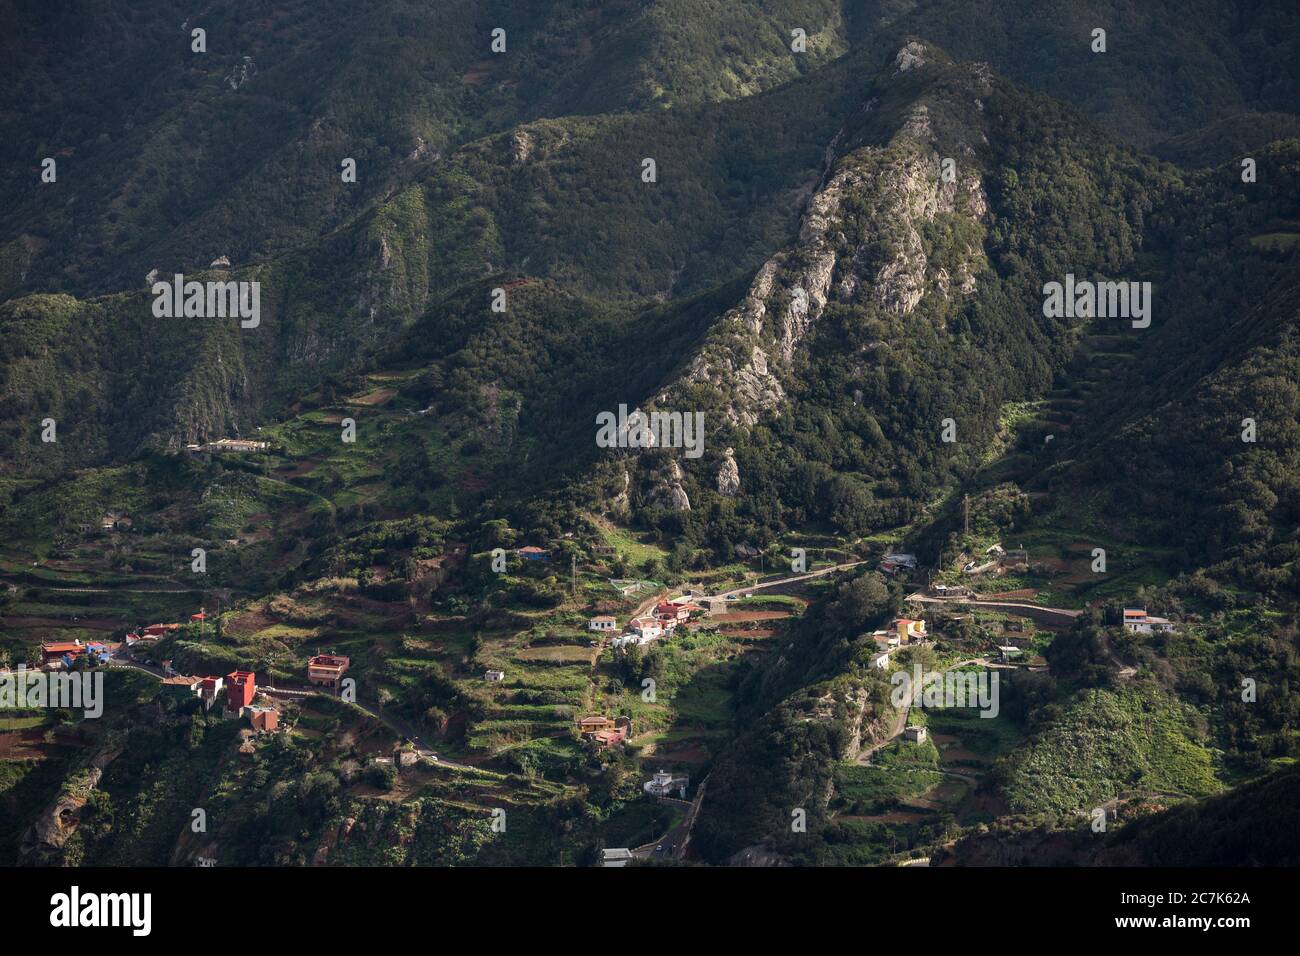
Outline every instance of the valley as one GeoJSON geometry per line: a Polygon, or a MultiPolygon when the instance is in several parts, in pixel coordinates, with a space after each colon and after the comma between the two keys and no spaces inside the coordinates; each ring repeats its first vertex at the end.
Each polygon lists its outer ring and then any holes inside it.
{"type": "Polygon", "coordinates": [[[0,676],[103,677],[103,718],[60,707],[0,707],[0,864],[56,867],[816,867],[1295,865],[1297,829],[1260,841],[1261,807],[1294,790],[1300,753],[1300,244],[1300,155],[1286,5],[1055,11],[1020,2],[736,3],[456,2],[438,13],[386,0],[373,8],[242,0],[203,15],[213,55],[192,54],[151,17],[113,1],[85,17],[87,35],[117,37],[121,56],[83,68],[62,53],[78,44],[43,14],[3,41],[15,92],[0,97],[6,228],[0,242],[0,676]],[[1090,50],[1091,17],[1108,24],[1109,52],[1090,50]],[[48,151],[58,178],[19,181],[48,151]]]}

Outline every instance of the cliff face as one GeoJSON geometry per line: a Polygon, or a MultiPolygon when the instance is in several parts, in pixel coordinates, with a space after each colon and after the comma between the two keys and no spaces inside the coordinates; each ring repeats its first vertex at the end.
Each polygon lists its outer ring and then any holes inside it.
{"type": "MultiPolygon", "coordinates": [[[[729,497],[743,484],[743,475],[732,454],[719,454],[731,442],[745,443],[745,434],[789,405],[812,334],[830,310],[847,308],[905,322],[894,328],[904,337],[922,300],[933,299],[932,315],[949,314],[976,291],[976,276],[988,267],[982,243],[990,213],[983,179],[981,151],[988,141],[983,124],[983,100],[992,92],[992,78],[982,65],[958,67],[917,41],[903,46],[827,146],[821,179],[806,202],[795,239],[759,266],[741,300],[716,320],[700,345],[647,404],[647,408],[706,409],[706,474],[698,480],[729,497]],[[957,236],[939,255],[932,235],[957,236]]],[[[852,357],[856,364],[874,364],[875,356],[867,353],[852,357]]],[[[654,496],[655,503],[665,503],[667,493],[654,496]]]]}
{"type": "Polygon", "coordinates": [[[18,850],[20,864],[41,866],[70,865],[64,858],[64,846],[80,825],[82,809],[99,784],[105,770],[122,752],[121,746],[108,746],[96,753],[82,770],[70,778],[54,801],[39,815],[22,838],[18,850]]]}
{"type": "MultiPolygon", "coordinates": [[[[945,214],[982,224],[989,209],[975,151],[984,135],[977,125],[947,130],[943,138],[935,134],[926,98],[933,95],[921,82],[921,91],[905,111],[894,134],[881,143],[863,145],[835,158],[836,144],[854,132],[843,128],[828,149],[828,174],[808,202],[795,243],[768,259],[756,274],[743,301],[721,318],[708,342],[679,378],[662,391],[657,401],[668,403],[682,384],[704,384],[721,393],[727,424],[747,429],[780,405],[787,393],[782,383],[805,339],[830,304],[874,303],[890,314],[909,316],[926,294],[947,298],[971,294],[985,261],[980,245],[965,246],[955,275],[929,262],[920,229],[945,214]]],[[[861,125],[891,92],[888,88],[902,72],[914,81],[928,70],[925,46],[913,41],[898,52],[893,76],[879,82],[885,87],[863,105],[855,121],[861,125]]],[[[961,71],[955,81],[975,92],[966,106],[978,118],[980,95],[988,95],[991,80],[977,65],[961,71]]]]}

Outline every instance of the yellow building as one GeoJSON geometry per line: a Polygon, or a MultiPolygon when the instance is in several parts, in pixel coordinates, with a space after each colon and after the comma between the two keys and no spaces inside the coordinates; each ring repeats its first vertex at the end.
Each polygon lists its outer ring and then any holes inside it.
{"type": "Polygon", "coordinates": [[[909,619],[897,619],[892,623],[901,643],[908,643],[913,640],[924,640],[927,636],[925,621],[909,619]]]}

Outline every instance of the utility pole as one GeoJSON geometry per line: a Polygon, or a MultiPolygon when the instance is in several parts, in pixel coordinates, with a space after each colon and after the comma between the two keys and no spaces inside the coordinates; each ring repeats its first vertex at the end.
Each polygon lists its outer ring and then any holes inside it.
{"type": "Polygon", "coordinates": [[[970,533],[970,518],[969,495],[965,494],[963,502],[964,512],[964,532],[967,537],[970,533]]]}

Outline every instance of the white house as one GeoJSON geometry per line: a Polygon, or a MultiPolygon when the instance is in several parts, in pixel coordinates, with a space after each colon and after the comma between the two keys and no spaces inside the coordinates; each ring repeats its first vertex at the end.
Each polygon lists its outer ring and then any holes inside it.
{"type": "Polygon", "coordinates": [[[922,726],[910,726],[904,729],[904,739],[910,742],[920,743],[925,741],[928,736],[927,729],[922,726]]]}
{"type": "Polygon", "coordinates": [[[871,658],[871,663],[874,668],[881,669],[888,669],[890,658],[889,652],[879,652],[871,658]]]}
{"type": "Polygon", "coordinates": [[[484,679],[489,682],[501,682],[504,680],[505,676],[504,672],[500,670],[487,670],[485,672],[484,679]]]}
{"type": "Polygon", "coordinates": [[[655,797],[667,797],[676,792],[682,800],[686,799],[686,794],[689,783],[689,775],[676,775],[662,770],[655,773],[651,780],[647,781],[643,786],[646,793],[655,797]]]}
{"type": "Polygon", "coordinates": [[[1172,632],[1175,628],[1174,624],[1169,619],[1149,615],[1145,608],[1124,608],[1123,613],[1123,627],[1132,633],[1138,633],[1149,634],[1155,632],[1172,632]]]}
{"type": "Polygon", "coordinates": [[[601,850],[602,859],[601,863],[602,867],[625,867],[633,858],[631,850],[627,848],[605,848],[601,850]]]}
{"type": "Polygon", "coordinates": [[[660,623],[652,618],[640,618],[630,622],[628,630],[646,641],[659,637],[665,632],[660,623]]]}
{"type": "Polygon", "coordinates": [[[616,619],[612,616],[608,615],[601,615],[590,618],[588,624],[588,630],[598,632],[611,632],[617,629],[616,619]]]}

